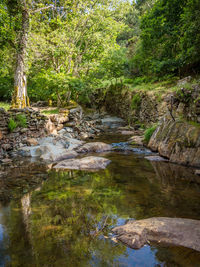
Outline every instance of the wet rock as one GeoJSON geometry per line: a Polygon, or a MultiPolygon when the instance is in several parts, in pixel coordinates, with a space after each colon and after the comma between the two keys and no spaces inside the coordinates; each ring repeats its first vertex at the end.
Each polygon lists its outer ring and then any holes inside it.
{"type": "Polygon", "coordinates": [[[126,224],[122,226],[116,227],[112,231],[117,235],[117,239],[121,241],[130,247],[136,249],[140,248],[149,242],[157,242],[162,244],[166,244],[178,246],[182,246],[196,250],[200,252],[200,220],[185,219],[181,218],[175,218],[160,217],[156,218],[152,218],[136,221],[130,221],[126,224]]]}
{"type": "Polygon", "coordinates": [[[71,159],[62,161],[57,164],[54,168],[57,169],[66,169],[83,170],[92,170],[105,169],[106,167],[110,162],[110,160],[106,159],[106,158],[90,156],[91,157],[86,157],[79,159],[71,159]]]}
{"type": "Polygon", "coordinates": [[[92,142],[90,143],[84,144],[84,145],[77,149],[75,150],[79,153],[96,152],[101,152],[110,151],[112,150],[112,146],[108,144],[101,142],[92,142]]]}

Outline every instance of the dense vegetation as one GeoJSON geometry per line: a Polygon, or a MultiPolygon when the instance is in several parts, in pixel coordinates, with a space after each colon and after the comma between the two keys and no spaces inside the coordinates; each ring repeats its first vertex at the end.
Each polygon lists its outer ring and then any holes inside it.
{"type": "Polygon", "coordinates": [[[188,74],[197,75],[200,63],[200,5],[199,0],[141,0],[131,3],[127,0],[53,0],[38,1],[24,0],[2,0],[0,6],[0,100],[10,100],[16,81],[16,65],[21,61],[24,65],[22,69],[28,82],[28,94],[31,101],[44,100],[51,100],[63,105],[71,99],[87,104],[90,100],[90,94],[98,88],[104,88],[110,84],[121,83],[128,83],[134,85],[144,82],[162,80],[175,76],[184,76],[188,74]],[[22,41],[23,33],[26,34],[27,42],[22,48],[22,41]],[[24,14],[28,14],[26,26],[24,14]]]}

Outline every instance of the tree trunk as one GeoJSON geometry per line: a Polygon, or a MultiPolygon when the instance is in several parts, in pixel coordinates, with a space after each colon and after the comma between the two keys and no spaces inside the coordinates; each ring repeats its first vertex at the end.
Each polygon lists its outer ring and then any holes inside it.
{"type": "Polygon", "coordinates": [[[21,2],[22,6],[22,25],[19,43],[19,46],[17,52],[17,58],[15,74],[14,81],[14,91],[12,99],[12,108],[24,108],[29,105],[29,99],[27,95],[27,84],[25,64],[26,52],[27,44],[28,40],[29,22],[29,13],[28,9],[26,5],[26,0],[22,0],[21,2]]]}

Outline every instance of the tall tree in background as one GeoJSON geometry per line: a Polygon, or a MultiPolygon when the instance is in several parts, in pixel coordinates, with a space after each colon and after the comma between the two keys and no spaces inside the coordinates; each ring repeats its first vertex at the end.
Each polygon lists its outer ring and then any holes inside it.
{"type": "Polygon", "coordinates": [[[20,14],[21,20],[20,30],[18,33],[18,37],[16,47],[16,66],[14,78],[14,91],[12,99],[12,108],[23,108],[29,105],[29,99],[27,93],[27,87],[26,66],[26,59],[28,38],[30,19],[30,14],[42,11],[42,10],[52,8],[52,5],[46,6],[41,7],[37,9],[34,9],[36,4],[29,0],[18,0],[10,1],[12,0],[7,0],[7,5],[10,16],[20,14]]]}

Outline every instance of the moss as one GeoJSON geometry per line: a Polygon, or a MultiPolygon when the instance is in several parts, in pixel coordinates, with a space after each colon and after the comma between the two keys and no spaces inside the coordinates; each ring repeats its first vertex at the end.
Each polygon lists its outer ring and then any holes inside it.
{"type": "Polygon", "coordinates": [[[58,114],[59,113],[59,109],[57,108],[53,109],[49,110],[50,109],[46,110],[44,110],[43,109],[42,114],[49,115],[54,114],[58,114]]]}
{"type": "Polygon", "coordinates": [[[157,127],[157,125],[155,125],[151,127],[146,130],[144,134],[144,139],[147,144],[149,142],[151,137],[155,131],[157,127]]]}

